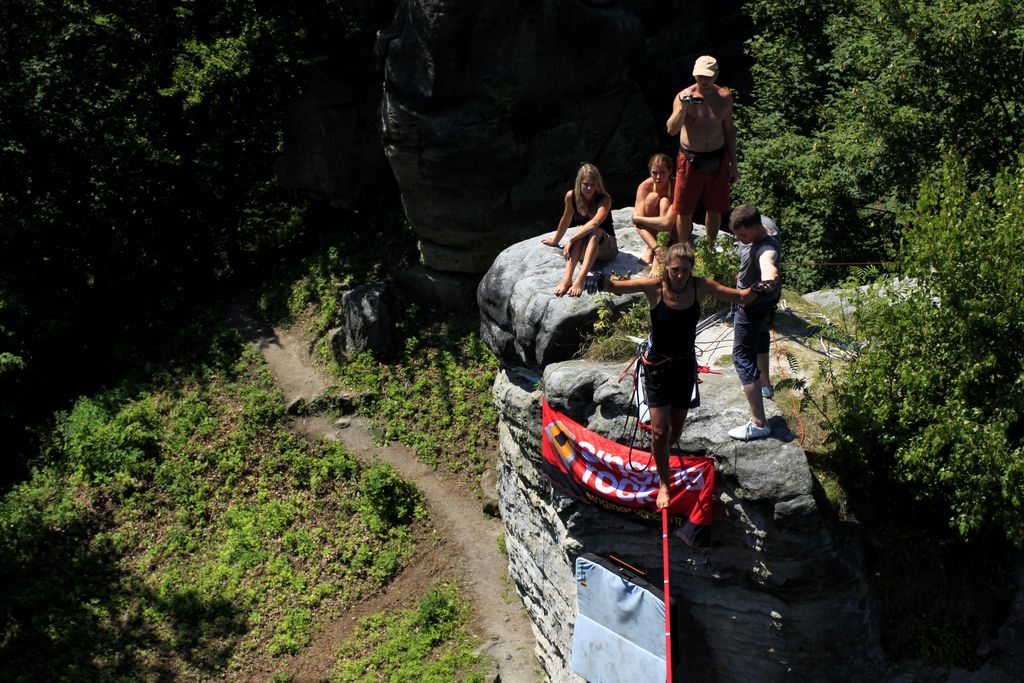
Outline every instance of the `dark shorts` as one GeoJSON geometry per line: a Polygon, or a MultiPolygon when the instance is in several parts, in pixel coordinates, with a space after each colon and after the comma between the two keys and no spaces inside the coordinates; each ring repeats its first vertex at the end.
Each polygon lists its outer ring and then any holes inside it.
{"type": "Polygon", "coordinates": [[[597,261],[602,263],[610,261],[618,254],[618,249],[616,236],[612,233],[607,233],[602,230],[600,243],[597,257],[597,261]]]}
{"type": "Polygon", "coordinates": [[[648,406],[654,408],[669,406],[676,410],[688,409],[691,405],[691,399],[696,377],[696,363],[693,357],[684,357],[658,363],[644,365],[644,389],[648,406]]]}
{"type": "Polygon", "coordinates": [[[755,306],[738,307],[735,314],[733,327],[734,331],[733,358],[734,365],[742,385],[752,384],[760,379],[760,371],[757,365],[757,355],[770,352],[770,338],[769,327],[772,321],[777,302],[770,302],[766,304],[759,304],[755,306]]]}
{"type": "Polygon", "coordinates": [[[721,159],[716,170],[709,172],[699,171],[696,164],[691,164],[687,159],[687,154],[682,151],[678,154],[673,206],[679,215],[692,215],[699,201],[703,199],[706,211],[723,214],[730,210],[730,194],[728,157],[723,148],[721,159]]]}

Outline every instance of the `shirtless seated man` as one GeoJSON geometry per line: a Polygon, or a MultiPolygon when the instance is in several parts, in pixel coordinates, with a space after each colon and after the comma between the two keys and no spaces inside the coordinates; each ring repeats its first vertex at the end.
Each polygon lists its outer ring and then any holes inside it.
{"type": "Polygon", "coordinates": [[[674,99],[672,113],[666,124],[669,135],[679,135],[680,150],[678,156],[673,206],[677,214],[677,240],[688,239],[692,231],[692,215],[699,201],[703,199],[707,215],[705,222],[709,243],[714,244],[721,222],[721,215],[730,209],[729,186],[739,178],[736,163],[736,138],[732,112],[732,95],[730,90],[715,84],[719,69],[716,59],[709,56],[700,56],[696,61],[693,72],[696,82],[678,93],[674,99]]]}
{"type": "MultiPolygon", "coordinates": [[[[647,264],[653,263],[657,249],[657,233],[663,231],[674,233],[676,226],[676,215],[672,203],[672,193],[673,183],[671,171],[672,161],[667,155],[659,153],[652,156],[648,163],[649,177],[640,183],[637,189],[634,210],[632,218],[638,233],[647,246],[641,258],[647,264]]],[[[659,261],[663,260],[663,256],[659,256],[659,261]]]]}

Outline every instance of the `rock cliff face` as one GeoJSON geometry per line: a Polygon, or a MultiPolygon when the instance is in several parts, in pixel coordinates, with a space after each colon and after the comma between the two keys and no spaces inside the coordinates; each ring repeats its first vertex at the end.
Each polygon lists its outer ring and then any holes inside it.
{"type": "Polygon", "coordinates": [[[309,87],[303,97],[292,106],[285,138],[284,150],[274,169],[281,187],[306,191],[325,198],[334,208],[355,209],[369,200],[377,202],[389,195],[396,198],[397,187],[382,148],[377,127],[378,98],[367,97],[345,82],[324,80],[309,87]]]}
{"type": "Polygon", "coordinates": [[[447,0],[400,0],[393,23],[379,33],[377,50],[386,67],[381,121],[385,150],[399,184],[406,212],[420,239],[421,263],[431,269],[479,275],[503,247],[556,222],[561,209],[559,199],[583,160],[598,164],[618,205],[628,204],[651,153],[676,149],[664,130],[673,94],[692,81],[692,64],[700,53],[716,54],[725,70],[722,83],[746,91],[750,73],[741,48],[751,29],[738,1],[690,3],[668,0],[537,0],[520,4],[488,0],[470,3],[447,0]]]}
{"type": "MultiPolygon", "coordinates": [[[[673,629],[684,654],[688,679],[715,681],[837,680],[877,681],[884,665],[876,613],[869,597],[859,541],[836,531],[822,518],[815,500],[815,483],[803,451],[772,401],[765,402],[773,435],[749,444],[730,440],[727,430],[746,421],[749,411],[731,366],[720,375],[702,374],[701,406],[690,411],[681,445],[687,452],[708,451],[715,457],[716,481],[712,547],[698,552],[677,539],[671,546],[672,593],[679,609],[673,629]]],[[[557,492],[541,474],[541,390],[553,407],[608,438],[627,441],[626,417],[630,412],[631,379],[618,380],[623,363],[603,364],[573,360],[580,335],[596,317],[595,298],[557,299],[550,293],[561,274],[561,258],[535,236],[506,250],[498,257],[478,288],[482,337],[510,369],[499,373],[492,391],[499,416],[501,461],[498,472],[499,509],[506,526],[509,570],[534,625],[538,640],[538,655],[550,681],[578,681],[571,669],[571,642],[576,609],[575,558],[584,552],[613,553],[660,576],[660,534],[557,492]]],[[[622,253],[604,271],[634,268],[640,244],[627,224],[629,209],[613,212],[622,253]]],[[[630,305],[626,297],[610,297],[614,306],[630,305]]]]}
{"type": "Polygon", "coordinates": [[[643,51],[643,29],[636,15],[615,3],[569,0],[516,3],[487,0],[470,3],[447,0],[400,1],[394,24],[380,32],[378,51],[385,56],[385,90],[381,116],[385,151],[399,184],[406,212],[420,239],[422,264],[438,270],[483,274],[500,248],[538,230],[538,222],[556,223],[561,211],[560,197],[569,186],[581,161],[593,161],[615,182],[617,174],[641,172],[655,143],[653,118],[630,77],[630,65],[643,51]]]}
{"type": "MultiPolygon", "coordinates": [[[[716,461],[716,501],[711,549],[695,551],[676,539],[671,548],[672,592],[678,610],[673,632],[684,654],[688,680],[731,681],[831,680],[876,681],[882,665],[877,624],[865,583],[859,545],[832,534],[815,506],[813,481],[803,451],[769,402],[773,437],[759,442],[743,443],[729,441],[726,430],[745,419],[746,412],[735,377],[704,375],[701,406],[691,412],[683,439],[684,450],[709,449],[716,461]]],[[[660,534],[554,492],[540,473],[540,393],[532,381],[509,371],[500,373],[493,390],[500,417],[501,466],[499,472],[500,509],[506,524],[510,571],[536,628],[539,656],[550,681],[579,681],[571,670],[571,641],[576,606],[573,562],[581,552],[614,553],[636,566],[648,567],[655,577],[660,576],[660,534]]],[[[614,436],[624,433],[624,417],[629,408],[629,384],[616,382],[620,367],[571,361],[548,366],[543,376],[543,392],[553,406],[598,432],[614,436]]]]}
{"type": "Polygon", "coordinates": [[[693,81],[689,73],[698,54],[715,54],[723,68],[722,83],[734,88],[742,101],[749,89],[749,66],[742,50],[751,28],[738,0],[704,3],[663,0],[536,0],[525,2],[430,0],[356,0],[351,9],[369,26],[380,26],[373,56],[367,47],[344,59],[347,71],[323,74],[294,106],[277,170],[280,185],[324,195],[337,208],[355,208],[364,201],[401,201],[419,240],[421,268],[409,276],[429,306],[460,307],[469,302],[480,276],[503,247],[555,225],[561,210],[561,197],[583,161],[597,163],[618,206],[628,205],[650,155],[657,151],[674,153],[675,143],[663,130],[674,92],[693,81]],[[383,78],[383,92],[375,86],[374,59],[383,78]]]}
{"type": "MultiPolygon", "coordinates": [[[[539,369],[550,363],[571,358],[579,348],[582,336],[598,318],[599,300],[594,297],[555,297],[553,291],[562,276],[564,264],[561,250],[541,244],[540,239],[553,233],[535,235],[504,250],[494,261],[477,290],[477,301],[481,317],[481,337],[505,365],[539,369]]],[[[643,246],[630,220],[632,208],[612,211],[620,253],[612,262],[603,266],[607,272],[639,272],[643,266],[636,254],[643,252],[643,246]]],[[[646,298],[641,293],[629,296],[604,298],[613,310],[620,310],[646,298]]]]}

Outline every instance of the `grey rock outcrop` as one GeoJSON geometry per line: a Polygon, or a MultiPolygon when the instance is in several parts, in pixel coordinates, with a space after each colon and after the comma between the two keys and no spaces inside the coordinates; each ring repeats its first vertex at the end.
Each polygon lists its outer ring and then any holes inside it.
{"type": "MultiPolygon", "coordinates": [[[[728,440],[727,429],[746,419],[746,408],[734,376],[703,375],[702,405],[690,413],[682,444],[685,450],[708,449],[716,460],[716,501],[712,548],[696,551],[677,540],[672,547],[672,593],[680,610],[673,628],[686,654],[688,679],[726,681],[836,680],[877,681],[883,657],[878,642],[878,629],[864,577],[859,544],[831,534],[817,508],[813,494],[814,483],[803,452],[777,413],[771,414],[772,438],[745,444],[728,440]]],[[[660,534],[564,496],[552,489],[540,473],[540,393],[534,382],[506,370],[495,381],[494,398],[501,417],[499,427],[502,459],[498,474],[502,516],[506,523],[510,571],[538,634],[538,654],[549,681],[579,681],[571,669],[571,643],[576,604],[573,562],[581,552],[611,552],[660,576],[660,534]]],[[[624,434],[624,416],[629,410],[629,384],[616,382],[619,366],[572,361],[549,366],[543,376],[544,393],[553,406],[608,437],[624,434]]]]}
{"type": "Polygon", "coordinates": [[[388,288],[381,284],[363,284],[345,293],[341,298],[343,325],[333,332],[331,340],[332,350],[336,357],[342,358],[370,350],[382,352],[391,348],[393,335],[392,316],[389,307],[396,304],[390,301],[388,288]]]}
{"type": "Polygon", "coordinates": [[[438,310],[471,310],[475,303],[479,276],[472,276],[456,272],[437,270],[417,263],[397,275],[396,280],[403,296],[431,309],[438,310]]]}
{"type": "MultiPolygon", "coordinates": [[[[552,233],[541,233],[511,246],[497,257],[479,285],[477,299],[481,320],[481,337],[507,366],[541,368],[550,363],[570,358],[578,351],[582,336],[597,321],[600,299],[617,311],[645,299],[642,294],[599,298],[585,294],[581,297],[556,297],[553,292],[563,273],[564,261],[560,250],[541,244],[540,239],[552,233]]],[[[644,248],[630,220],[632,208],[612,211],[620,252],[614,260],[598,267],[606,273],[639,272],[644,266],[638,256],[644,248]]]]}
{"type": "Polygon", "coordinates": [[[469,3],[446,0],[399,1],[393,24],[378,33],[378,52],[384,63],[385,86],[381,114],[384,148],[400,188],[407,216],[420,239],[421,264],[442,271],[482,274],[503,247],[538,231],[560,215],[560,196],[569,186],[581,161],[592,161],[602,169],[610,186],[633,189],[638,171],[656,145],[655,121],[630,76],[630,67],[643,50],[643,29],[636,15],[611,2],[568,2],[512,3],[487,0],[469,3]]]}

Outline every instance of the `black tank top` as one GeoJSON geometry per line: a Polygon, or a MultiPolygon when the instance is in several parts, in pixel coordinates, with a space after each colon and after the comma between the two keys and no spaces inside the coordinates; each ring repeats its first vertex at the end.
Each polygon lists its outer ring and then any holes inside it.
{"type": "MultiPolygon", "coordinates": [[[[576,227],[587,223],[592,217],[581,213],[578,207],[574,189],[572,199],[574,212],[571,220],[570,227],[576,227]]],[[[614,229],[613,220],[610,210],[600,225],[604,232],[610,235],[614,235],[614,229]]],[[[596,192],[594,202],[595,207],[599,205],[607,195],[596,192]]]]}
{"type": "Polygon", "coordinates": [[[663,297],[651,311],[651,350],[659,356],[666,356],[674,358],[682,358],[693,357],[697,323],[699,319],[700,309],[696,294],[696,280],[691,275],[694,289],[694,300],[691,306],[685,309],[673,309],[666,304],[663,297]]]}

